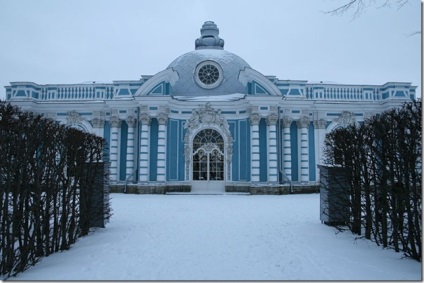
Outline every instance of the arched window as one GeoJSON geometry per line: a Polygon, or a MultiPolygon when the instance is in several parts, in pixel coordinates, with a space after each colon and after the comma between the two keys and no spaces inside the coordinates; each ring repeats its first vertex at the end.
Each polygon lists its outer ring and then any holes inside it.
{"type": "Polygon", "coordinates": [[[221,135],[216,130],[210,129],[205,129],[198,133],[193,140],[193,180],[203,181],[224,180],[224,141],[221,135]]]}

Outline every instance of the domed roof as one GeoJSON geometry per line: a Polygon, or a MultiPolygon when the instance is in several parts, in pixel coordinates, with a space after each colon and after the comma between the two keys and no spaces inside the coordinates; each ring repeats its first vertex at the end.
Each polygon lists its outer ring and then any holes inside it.
{"type": "Polygon", "coordinates": [[[201,37],[195,41],[196,50],[184,54],[177,58],[168,66],[178,73],[179,78],[172,87],[172,94],[180,96],[226,95],[236,93],[245,93],[246,88],[239,80],[239,73],[247,67],[250,68],[248,63],[238,56],[230,52],[223,50],[224,42],[218,35],[219,31],[213,22],[207,21],[203,26],[201,30],[201,37]]]}

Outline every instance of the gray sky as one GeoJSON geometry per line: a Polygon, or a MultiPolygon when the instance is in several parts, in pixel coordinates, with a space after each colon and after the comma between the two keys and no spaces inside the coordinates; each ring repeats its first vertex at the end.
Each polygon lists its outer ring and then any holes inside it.
{"type": "MultiPolygon", "coordinates": [[[[184,53],[194,50],[194,40],[199,37],[202,24],[208,20],[214,21],[220,30],[220,37],[225,40],[225,49],[238,55],[247,61],[251,67],[266,75],[274,75],[281,79],[323,81],[351,84],[383,84],[390,81],[413,82],[421,93],[421,35],[407,36],[421,29],[421,1],[411,0],[402,8],[369,6],[359,18],[352,20],[351,14],[332,16],[322,12],[339,6],[348,0],[262,0],[258,1],[220,0],[207,1],[191,0],[168,1],[96,0],[57,1],[53,0],[0,0],[0,86],[8,85],[12,81],[30,81],[41,84],[80,83],[89,81],[108,82],[115,80],[138,80],[141,75],[153,75],[164,69],[177,57],[184,53]]],[[[6,98],[3,86],[0,90],[0,99],[6,98]]]]}

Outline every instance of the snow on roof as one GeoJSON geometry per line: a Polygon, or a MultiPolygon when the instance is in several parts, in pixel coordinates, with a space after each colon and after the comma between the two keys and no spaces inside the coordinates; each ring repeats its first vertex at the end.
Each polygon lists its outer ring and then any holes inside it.
{"type": "Polygon", "coordinates": [[[242,99],[246,96],[246,94],[238,93],[233,93],[235,94],[221,95],[201,96],[173,96],[174,99],[181,101],[202,102],[208,102],[206,101],[215,102],[219,102],[236,101],[242,99]]]}

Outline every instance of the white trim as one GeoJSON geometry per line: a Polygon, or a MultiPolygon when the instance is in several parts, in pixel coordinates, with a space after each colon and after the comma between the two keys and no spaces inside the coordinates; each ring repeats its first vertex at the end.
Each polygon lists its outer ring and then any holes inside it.
{"type": "Polygon", "coordinates": [[[152,89],[160,83],[164,81],[168,82],[172,85],[176,84],[175,83],[179,78],[178,72],[173,70],[172,68],[168,68],[158,73],[148,80],[138,89],[134,95],[134,97],[139,96],[144,96],[148,94],[152,89]]]}
{"type": "Polygon", "coordinates": [[[269,92],[270,95],[277,95],[282,97],[282,95],[280,91],[274,83],[273,83],[267,78],[259,72],[250,68],[246,67],[245,69],[240,71],[239,78],[239,80],[245,87],[249,81],[250,82],[254,81],[260,84],[265,90],[269,92]]]}

